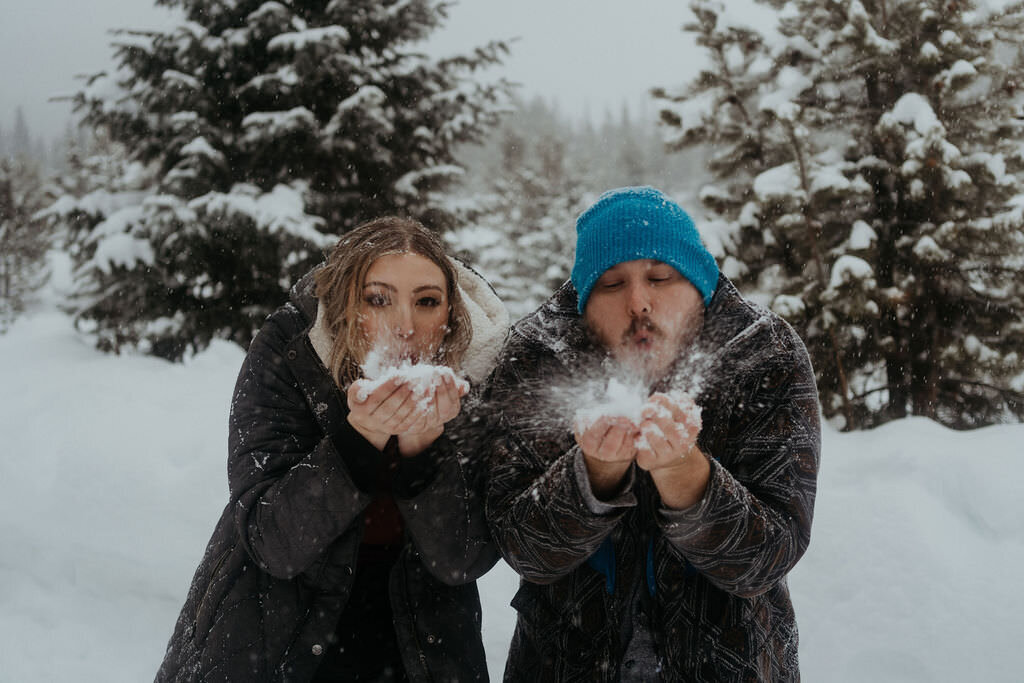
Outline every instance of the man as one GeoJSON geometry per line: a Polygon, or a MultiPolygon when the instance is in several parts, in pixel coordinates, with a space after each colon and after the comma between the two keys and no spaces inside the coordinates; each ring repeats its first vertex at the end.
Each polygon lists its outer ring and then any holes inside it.
{"type": "Polygon", "coordinates": [[[808,545],[821,441],[814,376],[803,344],[785,321],[745,301],[719,270],[686,212],[656,189],[644,187],[609,191],[577,219],[576,261],[570,279],[541,308],[515,325],[487,390],[495,413],[487,517],[504,558],[524,579],[512,603],[519,616],[505,671],[505,681],[798,681],[797,626],[785,578],[808,545]],[[631,408],[588,406],[586,387],[596,380],[643,385],[631,408]]]}

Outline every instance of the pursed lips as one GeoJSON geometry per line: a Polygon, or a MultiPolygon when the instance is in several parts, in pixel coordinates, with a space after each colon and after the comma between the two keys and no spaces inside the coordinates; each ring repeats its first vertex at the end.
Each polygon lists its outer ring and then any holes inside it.
{"type": "Polygon", "coordinates": [[[629,327],[623,336],[623,341],[624,345],[636,346],[642,349],[650,348],[656,340],[656,338],[662,336],[660,331],[654,323],[648,318],[634,318],[629,327]]]}

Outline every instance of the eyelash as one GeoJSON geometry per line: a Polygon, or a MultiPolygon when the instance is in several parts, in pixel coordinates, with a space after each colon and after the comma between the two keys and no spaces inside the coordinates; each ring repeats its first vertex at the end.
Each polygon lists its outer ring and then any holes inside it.
{"type": "MultiPolygon", "coordinates": [[[[377,294],[372,294],[364,297],[364,302],[373,307],[383,307],[391,304],[390,298],[377,294]]],[[[416,301],[417,305],[434,308],[441,305],[440,299],[433,297],[424,297],[416,301]]]]}
{"type": "MultiPolygon", "coordinates": [[[[664,276],[662,277],[649,277],[648,281],[655,284],[665,283],[673,279],[669,276],[664,276]]],[[[602,285],[600,286],[606,290],[613,290],[619,288],[624,283],[616,281],[602,285]]]]}

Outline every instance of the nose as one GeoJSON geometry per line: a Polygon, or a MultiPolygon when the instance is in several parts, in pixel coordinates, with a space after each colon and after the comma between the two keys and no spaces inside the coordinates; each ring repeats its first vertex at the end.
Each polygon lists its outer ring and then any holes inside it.
{"type": "Polygon", "coordinates": [[[642,283],[631,283],[628,287],[627,293],[628,299],[629,312],[631,316],[636,317],[650,314],[652,309],[650,293],[647,287],[642,283]]]}
{"type": "Polygon", "coordinates": [[[395,306],[393,325],[394,332],[398,338],[408,338],[412,336],[414,332],[414,325],[413,312],[411,307],[406,305],[395,306]]]}

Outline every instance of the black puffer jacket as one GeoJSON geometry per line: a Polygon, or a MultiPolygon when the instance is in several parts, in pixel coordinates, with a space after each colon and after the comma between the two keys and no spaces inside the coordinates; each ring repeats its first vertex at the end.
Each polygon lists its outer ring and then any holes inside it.
{"type": "MultiPolygon", "coordinates": [[[[372,447],[348,424],[345,397],[330,377],[309,336],[318,312],[309,276],[293,289],[291,301],[269,317],[251,345],[236,384],[230,420],[228,476],[231,496],[197,570],[156,679],[160,682],[213,682],[310,681],[350,594],[363,527],[363,511],[373,498],[356,483],[350,463],[367,456],[372,447]]],[[[389,577],[389,592],[406,673],[412,681],[485,681],[487,676],[480,630],[480,604],[475,581],[499,558],[484,521],[476,453],[463,453],[444,435],[424,455],[434,462],[432,477],[412,489],[396,490],[396,502],[404,520],[404,544],[389,577]]]]}
{"type": "Polygon", "coordinates": [[[490,399],[501,408],[491,461],[486,510],[503,557],[524,579],[512,603],[519,615],[505,674],[506,681],[618,681],[624,663],[620,625],[632,612],[633,587],[652,585],[651,627],[661,680],[697,682],[740,681],[778,682],[799,680],[796,625],[785,577],[808,547],[819,459],[820,429],[815,381],[804,346],[790,327],[774,315],[752,308],[723,277],[707,312],[704,329],[695,344],[703,426],[697,443],[711,458],[711,476],[704,499],[691,509],[666,516],[650,475],[635,468],[632,487],[615,510],[598,516],[586,504],[571,423],[580,395],[565,391],[593,370],[595,355],[576,310],[576,292],[568,283],[537,312],[516,325],[489,386],[490,399]],[[614,572],[597,570],[589,560],[609,537],[614,538],[614,572]]]}

